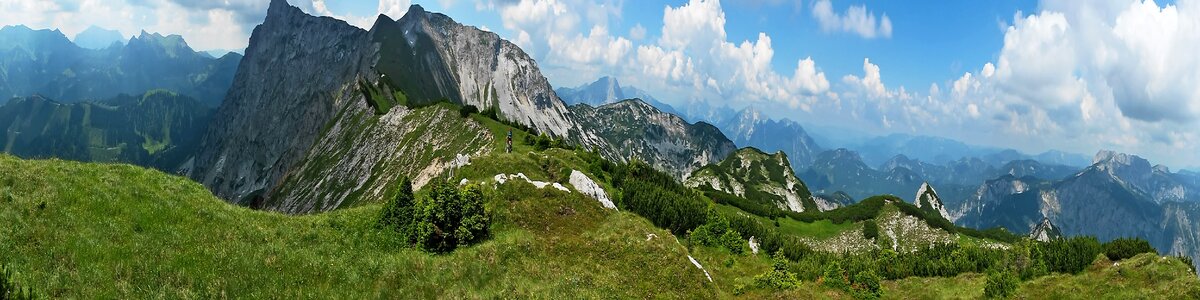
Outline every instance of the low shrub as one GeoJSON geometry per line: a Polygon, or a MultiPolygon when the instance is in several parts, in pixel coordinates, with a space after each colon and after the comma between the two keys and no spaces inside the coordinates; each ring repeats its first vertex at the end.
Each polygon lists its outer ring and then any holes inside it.
{"type": "Polygon", "coordinates": [[[466,118],[467,117],[474,113],[478,113],[479,111],[477,107],[473,105],[464,105],[459,108],[459,111],[460,117],[466,118]]]}
{"type": "Polygon", "coordinates": [[[1016,274],[1009,270],[996,270],[988,273],[984,290],[984,296],[987,298],[1008,298],[1014,294],[1020,281],[1019,280],[1016,274]]]}
{"type": "Polygon", "coordinates": [[[1148,241],[1140,238],[1119,238],[1103,244],[1103,249],[1104,253],[1109,260],[1114,261],[1130,258],[1138,254],[1145,253],[1157,253],[1156,249],[1152,247],[1148,241]]]}

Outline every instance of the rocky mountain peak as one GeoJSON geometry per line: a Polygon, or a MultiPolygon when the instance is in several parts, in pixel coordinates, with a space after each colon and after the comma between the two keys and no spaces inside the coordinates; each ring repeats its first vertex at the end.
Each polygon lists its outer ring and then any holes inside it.
{"type": "Polygon", "coordinates": [[[556,90],[556,93],[566,101],[572,104],[581,103],[596,106],[612,103],[631,98],[627,96],[622,87],[616,78],[608,76],[604,76],[593,82],[589,83],[573,88],[561,88],[556,90]]]}
{"type": "Polygon", "coordinates": [[[1053,225],[1050,219],[1045,217],[1038,223],[1033,225],[1030,230],[1029,237],[1031,239],[1043,242],[1048,242],[1054,239],[1057,239],[1063,237],[1059,229],[1053,225]]]}
{"type": "Polygon", "coordinates": [[[1115,152],[1110,150],[1101,150],[1094,156],[1093,163],[1095,165],[1102,165],[1108,167],[1130,167],[1149,170],[1151,166],[1147,160],[1136,155],[1115,152]]]}
{"type": "Polygon", "coordinates": [[[930,212],[935,212],[945,219],[950,220],[950,215],[947,211],[942,201],[932,186],[927,182],[923,182],[918,190],[914,200],[916,206],[930,212]]]}

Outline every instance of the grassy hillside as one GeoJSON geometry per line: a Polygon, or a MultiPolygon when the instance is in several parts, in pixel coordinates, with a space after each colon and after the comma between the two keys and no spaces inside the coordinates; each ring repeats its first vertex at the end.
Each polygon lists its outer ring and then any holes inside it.
{"type": "Polygon", "coordinates": [[[132,166],[87,164],[55,160],[30,161],[0,155],[0,223],[11,225],[0,227],[0,260],[19,271],[14,278],[46,296],[74,298],[118,298],[141,297],[191,298],[245,297],[360,298],[395,297],[401,295],[427,297],[514,297],[558,294],[593,298],[606,297],[640,298],[665,295],[687,298],[712,298],[715,292],[700,271],[687,262],[686,249],[666,232],[629,213],[604,211],[591,198],[547,189],[513,189],[534,192],[495,197],[517,201],[490,201],[487,207],[497,215],[492,237],[484,243],[441,256],[400,247],[372,227],[380,206],[370,205],[318,215],[294,217],[235,207],[211,196],[202,186],[182,178],[132,166]],[[645,240],[649,233],[663,238],[645,240]]]}
{"type": "MultiPolygon", "coordinates": [[[[525,132],[514,130],[514,152],[506,154],[501,137],[489,145],[490,155],[472,158],[469,165],[445,173],[433,180],[467,181],[483,185],[487,210],[493,214],[490,236],[481,243],[438,255],[411,248],[374,225],[382,207],[377,202],[316,215],[290,216],[229,205],[187,179],[127,165],[81,163],[56,160],[26,160],[0,155],[0,223],[12,225],[0,227],[0,264],[11,265],[16,283],[53,298],[522,298],[567,295],[580,298],[766,298],[845,299],[879,296],[890,299],[981,298],[991,269],[1029,271],[1029,261],[1051,261],[1057,258],[1034,254],[1076,245],[1012,243],[1008,249],[992,249],[993,240],[957,227],[946,229],[914,206],[883,195],[832,211],[759,216],[709,199],[670,180],[670,176],[642,167],[598,163],[598,155],[584,151],[553,148],[543,150],[523,142],[525,132]],[[746,247],[703,246],[692,239],[697,210],[671,207],[700,199],[708,203],[743,242],[753,234],[764,249],[755,255],[746,247]],[[581,170],[615,200],[619,210],[606,209],[568,184],[570,172],[581,170]],[[515,180],[496,185],[494,175],[522,173],[530,179],[572,187],[570,193],[515,180]],[[788,277],[796,279],[785,288],[772,288],[763,281],[788,277]],[[821,244],[858,242],[848,254],[821,244]],[[891,251],[889,229],[902,247],[919,250],[891,251]],[[877,282],[875,294],[863,293],[869,282],[877,282]],[[781,251],[787,258],[772,259],[773,248],[781,251]],[[843,275],[849,286],[830,284],[843,275]],[[703,272],[689,261],[689,255],[705,268],[703,272]],[[938,239],[920,238],[933,231],[938,239]]],[[[1077,274],[1037,273],[1017,283],[1014,293],[1021,298],[1161,295],[1173,299],[1200,295],[1200,282],[1180,260],[1144,254],[1112,264],[1102,257],[1077,274]]],[[[503,137],[511,127],[479,115],[470,116],[493,136],[503,137]]],[[[718,223],[711,214],[701,227],[710,228],[718,223]]]]}

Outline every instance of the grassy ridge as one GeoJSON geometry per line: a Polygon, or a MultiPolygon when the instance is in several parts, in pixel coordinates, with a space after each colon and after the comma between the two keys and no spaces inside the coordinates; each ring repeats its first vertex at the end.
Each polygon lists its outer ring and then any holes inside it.
{"type": "Polygon", "coordinates": [[[243,297],[366,298],[408,296],[427,297],[515,297],[538,295],[577,295],[581,297],[651,297],[663,290],[684,298],[712,298],[714,292],[701,273],[685,259],[686,250],[666,232],[631,214],[602,211],[595,201],[580,195],[532,188],[510,191],[496,190],[497,199],[514,199],[487,203],[497,217],[491,240],[442,256],[402,248],[372,227],[380,206],[370,205],[318,215],[294,217],[245,209],[216,200],[201,186],[185,179],[126,165],[95,165],[54,160],[28,161],[0,155],[0,223],[12,225],[0,227],[0,260],[20,271],[17,280],[50,297],[85,298],[118,298],[141,297],[191,298],[243,297]],[[646,241],[648,232],[663,238],[646,241]]]}

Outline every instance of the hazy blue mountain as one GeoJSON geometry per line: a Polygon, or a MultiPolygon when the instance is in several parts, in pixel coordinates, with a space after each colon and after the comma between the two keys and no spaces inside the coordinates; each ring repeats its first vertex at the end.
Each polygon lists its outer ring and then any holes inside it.
{"type": "Polygon", "coordinates": [[[860,199],[870,196],[882,194],[890,194],[905,198],[914,195],[924,181],[920,175],[906,168],[898,168],[886,171],[875,170],[864,163],[858,153],[844,148],[819,152],[810,167],[799,174],[800,179],[807,183],[811,191],[815,194],[830,194],[840,191],[844,192],[854,199],[860,199]]]}
{"type": "Polygon", "coordinates": [[[891,134],[870,139],[852,148],[860,152],[864,161],[870,165],[880,165],[899,153],[911,158],[936,164],[946,164],[965,157],[980,157],[1000,151],[999,149],[969,145],[959,141],[947,138],[928,136],[915,136],[904,134],[891,134]]]}
{"type": "Polygon", "coordinates": [[[747,108],[738,113],[735,117],[727,119],[716,125],[737,145],[747,147],[753,147],[767,151],[782,151],[787,154],[793,168],[799,169],[804,168],[812,164],[816,154],[823,150],[807,133],[799,123],[786,119],[779,120],[769,119],[760,112],[751,108],[747,108]]]}
{"type": "Polygon", "coordinates": [[[156,90],[137,96],[122,95],[99,102],[62,103],[39,96],[16,98],[0,107],[0,127],[6,128],[0,134],[3,152],[26,158],[44,158],[53,157],[72,160],[102,162],[122,162],[152,167],[173,173],[198,149],[200,138],[209,124],[213,110],[188,97],[166,91],[156,90]]]}
{"type": "Polygon", "coordinates": [[[568,87],[555,89],[556,94],[566,103],[570,105],[583,103],[595,107],[628,99],[639,99],[653,106],[661,111],[681,117],[692,122],[696,122],[674,108],[670,105],[660,101],[645,91],[631,86],[622,86],[615,77],[606,76],[600,78],[596,81],[573,88],[568,87]]]}
{"type": "Polygon", "coordinates": [[[73,42],[80,47],[90,49],[104,49],[114,45],[112,44],[124,45],[127,39],[118,31],[101,28],[93,25],[82,31],[74,37],[73,42]]]}
{"type": "Polygon", "coordinates": [[[208,106],[215,107],[222,101],[232,81],[233,75],[242,55],[231,54],[215,59],[205,54],[193,51],[179,35],[165,36],[143,32],[123,45],[115,45],[101,49],[88,49],[75,45],[58,30],[33,30],[24,26],[6,26],[0,30],[0,98],[20,97],[38,94],[67,103],[91,100],[96,101],[111,98],[120,94],[137,94],[154,89],[165,89],[189,96],[208,106]]]}
{"type": "Polygon", "coordinates": [[[981,228],[1002,226],[1014,232],[1027,233],[1044,219],[1049,219],[1065,236],[1082,235],[1093,235],[1104,241],[1122,237],[1140,237],[1146,239],[1162,253],[1181,253],[1194,257],[1200,257],[1200,230],[1190,221],[1200,217],[1200,208],[1195,201],[1200,198],[1193,184],[1178,179],[1190,176],[1185,174],[1172,173],[1165,167],[1152,165],[1147,161],[1137,156],[1101,150],[1095,157],[1092,165],[1071,175],[1052,180],[1006,175],[986,182],[951,215],[959,225],[981,228]]]}
{"type": "Polygon", "coordinates": [[[623,94],[627,97],[640,99],[654,106],[660,110],[680,117],[691,123],[702,121],[697,119],[689,118],[688,116],[671,105],[663,102],[647,92],[636,87],[632,86],[622,86],[621,89],[623,94]]]}

